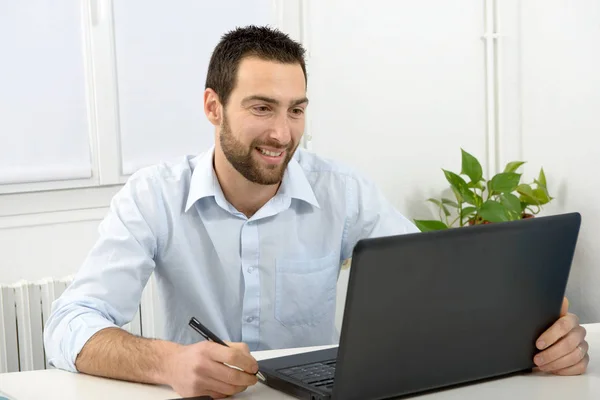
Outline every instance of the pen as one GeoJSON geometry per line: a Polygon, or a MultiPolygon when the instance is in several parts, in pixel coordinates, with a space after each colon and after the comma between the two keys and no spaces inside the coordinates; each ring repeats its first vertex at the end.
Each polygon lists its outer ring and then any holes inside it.
{"type": "MultiPolygon", "coordinates": [[[[202,324],[201,324],[199,320],[194,317],[192,317],[189,322],[189,326],[193,328],[197,332],[207,340],[212,341],[223,346],[230,347],[211,331],[206,327],[202,324]]],[[[262,373],[259,371],[255,374],[261,381],[265,382],[267,380],[262,373]]],[[[230,367],[237,369],[244,372],[240,367],[233,366],[226,364],[230,367]]]]}

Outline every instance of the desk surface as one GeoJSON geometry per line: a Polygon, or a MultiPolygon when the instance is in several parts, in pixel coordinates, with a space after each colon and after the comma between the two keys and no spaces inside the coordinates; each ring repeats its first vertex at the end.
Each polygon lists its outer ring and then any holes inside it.
{"type": "MultiPolygon", "coordinates": [[[[156,386],[117,381],[53,369],[18,373],[0,374],[0,391],[4,392],[18,400],[69,400],[74,399],[98,400],[102,399],[123,400],[139,399],[152,400],[162,400],[178,398],[177,394],[168,387],[156,386]]],[[[576,399],[583,400],[600,399],[600,362],[592,357],[587,374],[581,376],[563,377],[538,373],[526,374],[484,382],[414,397],[420,400],[472,400],[537,399],[543,400],[556,399],[576,399]]],[[[257,384],[233,398],[238,399],[246,399],[279,400],[292,398],[261,384],[257,384]]],[[[600,345],[600,323],[586,325],[592,356],[600,345]]],[[[322,348],[322,347],[255,352],[254,357],[260,359],[322,348]]]]}

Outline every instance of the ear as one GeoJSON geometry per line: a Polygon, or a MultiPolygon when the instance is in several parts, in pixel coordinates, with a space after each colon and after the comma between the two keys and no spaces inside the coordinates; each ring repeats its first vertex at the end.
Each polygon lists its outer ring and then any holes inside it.
{"type": "Polygon", "coordinates": [[[213,89],[207,88],[204,93],[204,110],[205,114],[210,122],[215,126],[220,126],[222,119],[222,109],[219,97],[213,89]]]}

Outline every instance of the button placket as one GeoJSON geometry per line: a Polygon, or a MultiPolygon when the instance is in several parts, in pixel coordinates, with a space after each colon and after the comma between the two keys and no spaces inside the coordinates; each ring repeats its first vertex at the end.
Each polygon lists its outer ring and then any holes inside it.
{"type": "Polygon", "coordinates": [[[248,344],[252,348],[258,347],[260,318],[259,319],[260,307],[260,275],[257,266],[259,255],[259,248],[258,227],[255,221],[248,221],[243,225],[241,235],[241,261],[242,272],[244,276],[244,282],[245,288],[243,301],[242,340],[248,344]]]}

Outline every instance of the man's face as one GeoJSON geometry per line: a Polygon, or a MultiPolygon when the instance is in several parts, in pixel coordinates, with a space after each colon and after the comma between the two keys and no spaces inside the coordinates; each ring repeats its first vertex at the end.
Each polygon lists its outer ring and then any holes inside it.
{"type": "Polygon", "coordinates": [[[284,172],[298,145],[304,131],[305,121],[305,111],[307,104],[304,75],[300,64],[282,64],[277,62],[261,60],[257,58],[246,58],[240,63],[237,75],[237,81],[223,113],[223,119],[219,129],[219,143],[227,159],[238,172],[251,182],[266,185],[272,185],[281,182],[284,172]]]}

